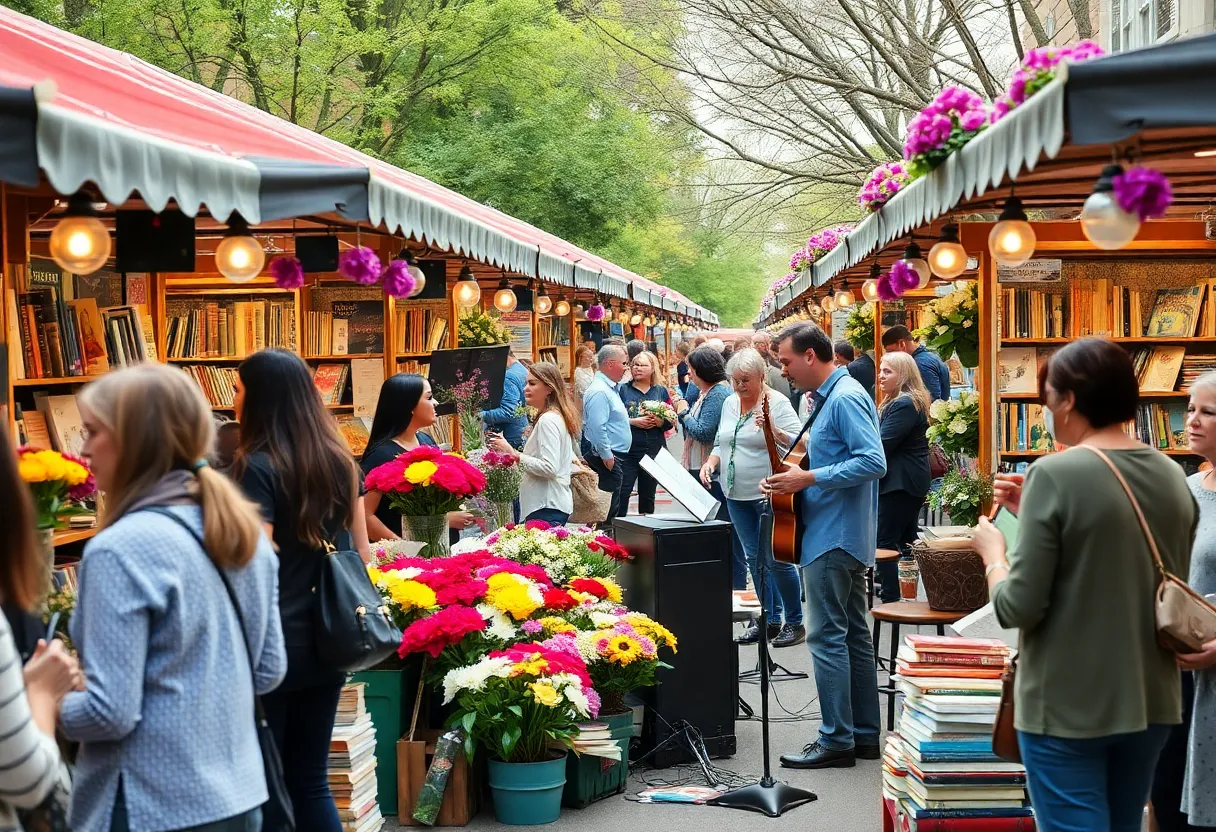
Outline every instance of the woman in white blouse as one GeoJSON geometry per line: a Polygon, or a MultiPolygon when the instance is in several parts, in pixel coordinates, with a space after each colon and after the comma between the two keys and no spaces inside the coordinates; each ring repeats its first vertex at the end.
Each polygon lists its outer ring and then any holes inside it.
{"type": "Polygon", "coordinates": [[[489,443],[494,450],[516,456],[522,469],[520,496],[520,515],[526,520],[543,520],[555,525],[565,525],[574,507],[570,479],[575,437],[580,433],[580,417],[557,364],[541,362],[529,366],[524,392],[525,404],[537,409],[540,414],[521,452],[514,449],[499,435],[493,435],[489,443]]]}
{"type": "Polygon", "coordinates": [[[575,359],[576,367],[574,375],[574,392],[580,399],[595,378],[595,354],[591,349],[585,346],[580,346],[575,353],[575,359]]]}
{"type": "MultiPolygon", "coordinates": [[[[760,546],[760,508],[764,496],[760,490],[760,482],[772,473],[763,430],[762,397],[767,399],[774,437],[779,447],[786,448],[800,430],[801,424],[787,396],[772,390],[766,384],[767,363],[755,348],[745,348],[735,352],[725,367],[735,392],[723,402],[715,448],[700,469],[701,480],[709,487],[715,471],[720,469],[719,480],[727,500],[730,518],[744,549],[754,585],[761,587],[758,571],[760,554],[766,555],[765,567],[767,574],[763,602],[768,613],[768,637],[776,648],[792,646],[806,640],[798,570],[793,564],[775,563],[769,548],[760,546]]],[[[754,621],[736,641],[753,644],[760,636],[758,624],[754,621]]]]}

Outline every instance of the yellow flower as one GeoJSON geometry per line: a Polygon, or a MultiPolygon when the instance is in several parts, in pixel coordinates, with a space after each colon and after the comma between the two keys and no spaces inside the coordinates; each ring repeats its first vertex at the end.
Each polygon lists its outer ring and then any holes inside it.
{"type": "Polygon", "coordinates": [[[517,663],[512,667],[511,676],[527,675],[538,676],[547,670],[549,666],[547,661],[541,657],[540,653],[535,653],[529,660],[517,663]]]}
{"type": "Polygon", "coordinates": [[[506,572],[499,572],[490,576],[487,580],[487,587],[491,590],[499,590],[510,587],[521,585],[521,576],[506,572]]]}
{"type": "Polygon", "coordinates": [[[624,616],[624,620],[631,625],[640,634],[649,638],[657,644],[664,644],[674,652],[677,652],[677,640],[673,633],[665,627],[642,613],[631,612],[624,616]]]}
{"type": "Polygon", "coordinates": [[[432,476],[437,472],[438,468],[434,463],[428,460],[423,460],[410,464],[405,471],[405,479],[409,482],[416,485],[429,485],[432,476]]]}
{"type": "Polygon", "coordinates": [[[19,461],[19,475],[24,482],[31,483],[45,482],[49,479],[46,466],[32,454],[26,454],[19,461]]]}
{"type": "Polygon", "coordinates": [[[615,603],[620,603],[622,600],[622,589],[618,583],[609,578],[598,578],[599,582],[604,586],[607,592],[609,600],[615,603]]]}
{"type": "Polygon", "coordinates": [[[388,584],[391,599],[406,610],[417,608],[426,609],[436,605],[436,595],[431,588],[417,581],[391,577],[388,584]]]}
{"type": "Polygon", "coordinates": [[[368,575],[373,585],[379,586],[384,574],[380,570],[373,566],[369,565],[367,568],[368,575]]]}
{"type": "Polygon", "coordinates": [[[618,635],[606,640],[607,644],[600,649],[603,654],[609,661],[622,665],[627,665],[631,663],[642,655],[642,648],[639,642],[631,637],[623,635],[618,635]]]}
{"type": "Polygon", "coordinates": [[[527,587],[517,584],[513,584],[505,587],[489,589],[486,596],[487,603],[499,610],[512,616],[515,620],[520,621],[528,618],[543,605],[543,601],[538,601],[529,591],[527,587]]]}
{"type": "Polygon", "coordinates": [[[531,683],[529,687],[535,700],[541,704],[549,707],[553,707],[559,704],[562,700],[562,695],[549,683],[531,683]]]}
{"type": "Polygon", "coordinates": [[[554,634],[568,632],[577,632],[577,628],[565,620],[555,616],[546,616],[538,620],[547,633],[554,634]]]}

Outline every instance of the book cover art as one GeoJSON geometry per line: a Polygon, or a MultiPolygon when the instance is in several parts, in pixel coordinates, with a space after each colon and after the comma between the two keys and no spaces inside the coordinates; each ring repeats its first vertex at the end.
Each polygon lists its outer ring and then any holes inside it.
{"type": "Polygon", "coordinates": [[[45,397],[38,408],[44,412],[57,450],[79,456],[81,455],[85,440],[85,434],[75,395],[57,395],[45,397]]]}
{"type": "Polygon", "coordinates": [[[1182,402],[1172,402],[1164,406],[1169,427],[1170,440],[1169,447],[1173,449],[1184,450],[1189,448],[1189,441],[1186,433],[1185,424],[1187,412],[1187,405],[1182,402]]]}
{"type": "Polygon", "coordinates": [[[353,455],[358,456],[365,450],[369,440],[369,431],[364,419],[356,417],[348,417],[338,420],[338,429],[353,455]]]}
{"type": "Polygon", "coordinates": [[[999,390],[1003,393],[1037,393],[1037,357],[1035,347],[1002,347],[998,353],[999,390]]]}
{"type": "Polygon", "coordinates": [[[1150,319],[1147,334],[1151,337],[1193,337],[1196,330],[1203,293],[1203,286],[1190,286],[1192,287],[1159,289],[1150,319]]]}
{"type": "Polygon", "coordinates": [[[103,269],[88,275],[74,275],[75,299],[94,299],[99,308],[124,305],[122,276],[107,270],[103,269]]]}
{"type": "Polygon", "coordinates": [[[1175,388],[1185,352],[1185,346],[1160,346],[1153,349],[1143,376],[1141,384],[1141,392],[1170,392],[1175,388]]]}
{"type": "Polygon", "coordinates": [[[314,377],[314,383],[324,403],[329,404],[337,403],[341,392],[338,388],[339,383],[342,379],[344,366],[337,364],[322,364],[317,367],[314,377]]]}
{"type": "Polygon", "coordinates": [[[105,345],[105,331],[97,300],[91,297],[69,301],[80,338],[82,356],[85,362],[86,374],[95,375],[108,371],[109,363],[105,345]]]}
{"type": "Polygon", "coordinates": [[[332,324],[332,349],[334,355],[344,355],[348,354],[349,344],[349,334],[348,321],[344,319],[333,319],[332,324]]]}
{"type": "Polygon", "coordinates": [[[352,391],[353,415],[359,417],[373,418],[378,401],[381,388],[385,380],[383,362],[377,359],[352,359],[350,365],[352,391]]]}
{"type": "Polygon", "coordinates": [[[353,301],[334,301],[331,307],[334,320],[343,319],[347,321],[348,354],[354,355],[382,353],[384,349],[383,334],[384,327],[383,318],[384,307],[382,302],[377,300],[357,300],[353,301]]]}

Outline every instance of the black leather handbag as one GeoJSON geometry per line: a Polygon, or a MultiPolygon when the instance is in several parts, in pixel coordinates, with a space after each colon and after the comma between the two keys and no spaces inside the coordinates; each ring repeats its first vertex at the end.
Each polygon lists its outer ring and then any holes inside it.
{"type": "MultiPolygon", "coordinates": [[[[268,794],[267,803],[263,805],[262,829],[266,832],[294,832],[296,827],[293,808],[286,784],[281,758],[264,711],[261,697],[255,693],[254,697],[256,734],[261,751],[268,794]]],[[[251,668],[251,678],[256,669],[254,658],[244,638],[245,628],[240,605],[223,569],[207,555],[207,559],[216,569],[224,585],[236,615],[251,668]]],[[[174,521],[192,535],[206,554],[206,548],[202,537],[182,518],[169,510],[157,507],[151,507],[143,510],[162,515],[174,521]]]]}
{"type": "MultiPolygon", "coordinates": [[[[371,582],[366,566],[352,546],[338,548],[326,543],[326,553],[315,590],[317,598],[314,613],[314,634],[319,658],[325,666],[338,671],[355,672],[369,668],[390,657],[400,645],[403,633],[395,624],[380,592],[371,582]]],[[[349,545],[350,535],[347,531],[344,535],[349,545]]]]}

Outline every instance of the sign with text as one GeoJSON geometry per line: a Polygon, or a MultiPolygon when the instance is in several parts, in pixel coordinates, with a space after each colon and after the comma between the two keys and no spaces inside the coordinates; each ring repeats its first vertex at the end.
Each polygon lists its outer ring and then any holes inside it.
{"type": "Polygon", "coordinates": [[[1027,283],[1056,282],[1062,280],[1062,259],[1032,259],[1018,266],[997,265],[997,283],[1027,283]]]}

